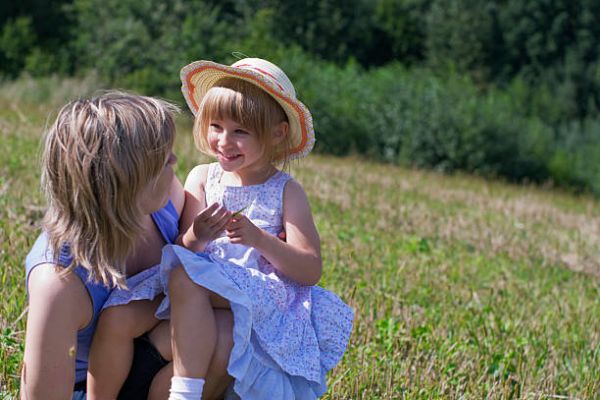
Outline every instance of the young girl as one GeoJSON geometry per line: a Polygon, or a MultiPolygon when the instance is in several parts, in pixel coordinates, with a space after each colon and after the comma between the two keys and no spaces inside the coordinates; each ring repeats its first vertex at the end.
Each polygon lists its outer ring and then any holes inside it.
{"type": "Polygon", "coordinates": [[[238,61],[230,67],[206,61],[195,62],[182,69],[183,93],[195,116],[194,137],[199,150],[218,158],[216,163],[194,167],[186,181],[186,201],[182,215],[182,226],[190,225],[180,237],[180,246],[165,246],[160,270],[169,293],[156,314],[165,317],[170,309],[174,371],[171,383],[171,399],[201,399],[205,378],[218,341],[215,314],[220,309],[231,309],[234,317],[233,345],[227,371],[235,380],[230,396],[245,399],[312,399],[326,392],[326,373],[339,362],[347,345],[352,326],[353,312],[337,296],[315,285],[321,277],[320,243],[306,195],[299,183],[276,167],[307,155],[315,144],[312,118],[307,108],[297,100],[293,86],[283,71],[268,61],[251,58],[238,61]],[[277,233],[286,232],[286,242],[278,240],[277,233]]]}

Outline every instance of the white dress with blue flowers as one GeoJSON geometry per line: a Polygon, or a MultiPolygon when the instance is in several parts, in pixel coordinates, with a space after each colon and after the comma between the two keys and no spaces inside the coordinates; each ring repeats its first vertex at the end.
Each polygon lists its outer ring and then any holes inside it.
{"type": "MultiPolygon", "coordinates": [[[[204,253],[194,253],[180,246],[168,245],[164,247],[160,273],[163,287],[168,287],[168,276],[173,267],[181,265],[193,281],[227,299],[230,303],[234,318],[233,347],[227,371],[235,380],[230,398],[255,399],[315,399],[326,392],[326,373],[340,361],[346,348],[352,327],[353,311],[334,294],[318,286],[302,286],[280,274],[256,249],[237,244],[231,244],[225,235],[209,243],[204,253]]],[[[220,183],[223,171],[217,162],[209,166],[208,179],[205,187],[207,204],[218,203],[233,211],[244,209],[244,214],[256,225],[274,236],[283,231],[282,220],[283,193],[285,185],[291,178],[288,174],[279,171],[263,184],[247,186],[226,186],[220,183]]],[[[168,318],[169,312],[168,294],[156,313],[159,318],[168,318]]]]}

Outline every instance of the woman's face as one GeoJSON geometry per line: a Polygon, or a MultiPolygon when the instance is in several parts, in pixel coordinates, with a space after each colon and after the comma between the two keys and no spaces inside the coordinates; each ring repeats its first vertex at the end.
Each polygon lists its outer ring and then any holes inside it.
{"type": "Polygon", "coordinates": [[[171,152],[167,158],[163,169],[158,177],[147,184],[140,194],[141,208],[144,214],[150,214],[157,211],[166,205],[168,201],[170,188],[175,175],[174,174],[173,167],[177,160],[176,156],[171,152]]]}

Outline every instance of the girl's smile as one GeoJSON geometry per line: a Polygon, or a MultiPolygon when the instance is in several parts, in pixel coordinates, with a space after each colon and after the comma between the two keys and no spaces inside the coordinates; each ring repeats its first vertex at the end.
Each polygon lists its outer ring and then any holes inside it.
{"type": "Polygon", "coordinates": [[[257,172],[263,173],[266,166],[270,164],[265,154],[264,148],[260,143],[256,133],[250,131],[235,121],[229,118],[224,118],[219,120],[212,120],[209,126],[208,141],[211,149],[216,156],[218,161],[223,169],[239,177],[242,182],[247,180],[252,181],[257,172]]]}

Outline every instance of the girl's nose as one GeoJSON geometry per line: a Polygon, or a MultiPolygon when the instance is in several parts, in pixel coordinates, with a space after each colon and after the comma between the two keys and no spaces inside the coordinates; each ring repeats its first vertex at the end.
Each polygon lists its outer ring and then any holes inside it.
{"type": "Polygon", "coordinates": [[[229,143],[231,138],[231,134],[226,130],[223,130],[219,136],[219,144],[224,145],[228,144],[229,143]]]}

